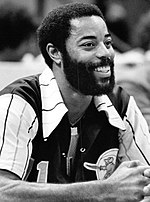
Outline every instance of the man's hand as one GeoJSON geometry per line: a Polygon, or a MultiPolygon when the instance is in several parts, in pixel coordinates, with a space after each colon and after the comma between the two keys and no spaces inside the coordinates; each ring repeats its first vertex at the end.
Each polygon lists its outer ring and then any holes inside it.
{"type": "MultiPolygon", "coordinates": [[[[141,202],[150,202],[150,184],[149,184],[143,188],[144,193],[145,197],[144,198],[141,202]]],[[[144,176],[148,178],[150,178],[150,169],[146,169],[144,172],[144,176]]]]}
{"type": "MultiPolygon", "coordinates": [[[[118,202],[136,201],[138,202],[144,199],[144,196],[148,194],[145,193],[149,193],[150,196],[150,185],[148,185],[150,182],[150,167],[142,164],[138,161],[126,161],[121,164],[111,176],[106,180],[111,181],[112,185],[113,193],[116,194],[116,198],[118,202]]],[[[148,201],[141,201],[144,202],[150,202],[150,198],[148,201]]]]}

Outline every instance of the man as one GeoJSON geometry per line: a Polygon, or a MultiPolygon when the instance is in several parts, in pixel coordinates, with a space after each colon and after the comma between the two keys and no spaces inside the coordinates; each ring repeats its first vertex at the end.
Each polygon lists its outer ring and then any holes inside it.
{"type": "Polygon", "coordinates": [[[88,4],[75,3],[63,6],[53,10],[48,15],[44,20],[38,30],[38,38],[41,51],[49,67],[41,74],[18,80],[1,91],[0,102],[0,131],[0,201],[41,201],[70,201],[139,201],[150,200],[147,196],[149,193],[150,169],[149,165],[150,159],[150,151],[148,127],[142,115],[136,105],[132,97],[130,97],[120,88],[114,85],[113,61],[114,55],[111,37],[107,29],[103,16],[100,11],[96,6],[88,4]]]}

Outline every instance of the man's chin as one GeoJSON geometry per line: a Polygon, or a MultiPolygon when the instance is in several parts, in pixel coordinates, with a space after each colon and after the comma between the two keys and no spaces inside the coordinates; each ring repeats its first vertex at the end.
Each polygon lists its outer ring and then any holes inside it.
{"type": "Polygon", "coordinates": [[[108,79],[109,80],[105,80],[105,82],[98,84],[94,90],[93,88],[93,95],[95,96],[99,96],[104,94],[108,94],[112,92],[114,87],[114,82],[112,82],[108,79]]]}
{"type": "Polygon", "coordinates": [[[104,86],[98,86],[91,88],[90,89],[85,91],[86,90],[81,90],[80,92],[85,95],[90,96],[101,96],[102,95],[111,93],[113,90],[114,85],[106,85],[104,86]]]}

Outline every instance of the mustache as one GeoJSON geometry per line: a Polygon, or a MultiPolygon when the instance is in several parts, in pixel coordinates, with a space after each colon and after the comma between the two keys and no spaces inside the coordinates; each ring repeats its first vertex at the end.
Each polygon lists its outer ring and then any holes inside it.
{"type": "Polygon", "coordinates": [[[90,62],[92,63],[88,63],[87,68],[88,71],[91,71],[96,68],[102,66],[110,66],[112,68],[114,65],[114,60],[108,57],[101,57],[99,62],[94,63],[90,62]]]}

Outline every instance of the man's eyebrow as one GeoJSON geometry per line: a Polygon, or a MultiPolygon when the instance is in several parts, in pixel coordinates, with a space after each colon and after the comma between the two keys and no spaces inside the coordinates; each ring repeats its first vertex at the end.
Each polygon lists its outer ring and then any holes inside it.
{"type": "Polygon", "coordinates": [[[82,41],[83,39],[87,39],[91,38],[95,39],[96,37],[92,35],[89,35],[81,37],[82,41]]]}
{"type": "MultiPolygon", "coordinates": [[[[81,37],[79,41],[85,40],[88,39],[96,39],[96,37],[92,35],[88,35],[81,37]]],[[[109,33],[105,35],[106,38],[111,37],[111,34],[109,33]]]]}
{"type": "Polygon", "coordinates": [[[110,33],[108,34],[106,34],[105,37],[108,37],[106,38],[111,37],[111,34],[110,33]]]}

